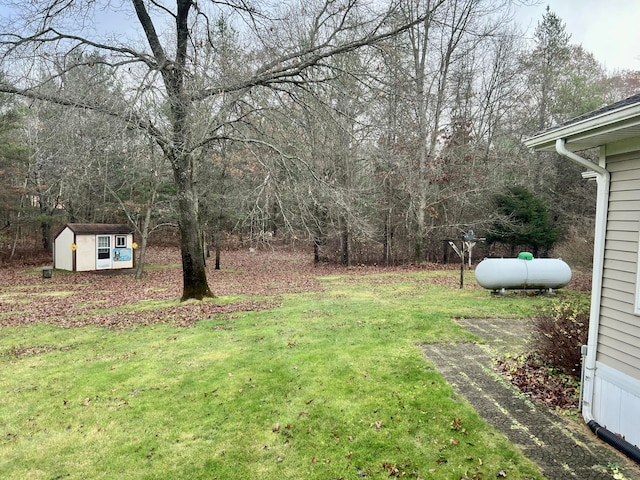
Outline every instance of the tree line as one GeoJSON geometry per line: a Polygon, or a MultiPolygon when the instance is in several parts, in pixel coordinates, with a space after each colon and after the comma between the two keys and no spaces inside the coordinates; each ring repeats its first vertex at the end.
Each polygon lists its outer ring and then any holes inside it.
{"type": "Polygon", "coordinates": [[[5,258],[21,247],[51,249],[53,230],[66,222],[127,222],[136,228],[143,256],[148,239],[173,234],[181,245],[185,299],[212,295],[205,276],[205,250],[222,245],[232,236],[252,245],[285,240],[309,246],[318,260],[385,263],[440,261],[448,255],[446,242],[472,230],[495,246],[528,247],[543,255],[559,240],[588,235],[595,208],[595,187],[580,179],[578,168],[552,154],[532,153],[523,148],[522,139],[550,126],[637,92],[639,72],[607,72],[588,51],[572,43],[561,19],[548,8],[528,40],[514,22],[511,2],[491,0],[393,0],[370,3],[354,0],[298,0],[281,3],[131,0],[123,3],[133,17],[129,30],[117,36],[97,29],[91,21],[113,3],[38,0],[16,9],[0,26],[0,182],[0,240],[5,258]]]}

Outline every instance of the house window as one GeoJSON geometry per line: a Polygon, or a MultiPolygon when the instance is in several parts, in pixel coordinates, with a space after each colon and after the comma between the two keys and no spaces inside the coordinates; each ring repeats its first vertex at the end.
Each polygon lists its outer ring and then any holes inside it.
{"type": "Polygon", "coordinates": [[[115,247],[118,248],[125,248],[127,244],[126,237],[127,236],[121,235],[119,235],[115,237],[115,247]]]}

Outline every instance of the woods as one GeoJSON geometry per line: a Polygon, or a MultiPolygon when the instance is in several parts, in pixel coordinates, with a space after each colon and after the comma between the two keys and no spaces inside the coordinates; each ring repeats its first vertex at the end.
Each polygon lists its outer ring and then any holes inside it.
{"type": "MultiPolygon", "coordinates": [[[[527,40],[514,22],[511,2],[490,0],[392,0],[385,2],[299,0],[282,3],[184,1],[68,2],[38,0],[11,10],[0,26],[0,204],[2,257],[9,260],[19,248],[50,250],[53,231],[66,222],[127,222],[136,228],[143,256],[147,240],[169,235],[179,239],[182,255],[183,299],[212,296],[205,273],[206,251],[233,237],[250,246],[277,241],[299,242],[321,259],[347,264],[442,261],[444,241],[471,229],[500,245],[500,231],[518,231],[518,217],[496,207],[494,200],[518,185],[546,207],[551,234],[538,244],[547,252],[555,243],[589,235],[596,187],[581,179],[579,170],[553,155],[528,153],[520,140],[544,128],[634,93],[640,80],[639,72],[607,72],[583,47],[572,44],[561,20],[549,9],[539,21],[533,39],[527,40]],[[93,23],[107,12],[130,18],[125,24],[93,23]]],[[[8,9],[13,2],[0,1],[8,9]]]]}

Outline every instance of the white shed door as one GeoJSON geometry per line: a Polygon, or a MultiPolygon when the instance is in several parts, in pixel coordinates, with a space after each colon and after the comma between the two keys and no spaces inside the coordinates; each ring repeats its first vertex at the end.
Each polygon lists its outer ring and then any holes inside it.
{"type": "Polygon", "coordinates": [[[96,257],[96,269],[109,269],[112,267],[111,250],[111,235],[96,235],[96,244],[97,248],[96,257]]]}

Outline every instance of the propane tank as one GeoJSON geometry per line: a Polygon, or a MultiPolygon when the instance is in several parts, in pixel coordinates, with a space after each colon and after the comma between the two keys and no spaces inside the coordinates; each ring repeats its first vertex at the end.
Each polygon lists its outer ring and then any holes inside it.
{"type": "Polygon", "coordinates": [[[476,281],[484,288],[493,290],[520,289],[555,289],[564,287],[570,282],[572,275],[570,267],[562,259],[536,259],[528,252],[523,252],[516,258],[488,258],[479,263],[475,270],[476,281]]]}

